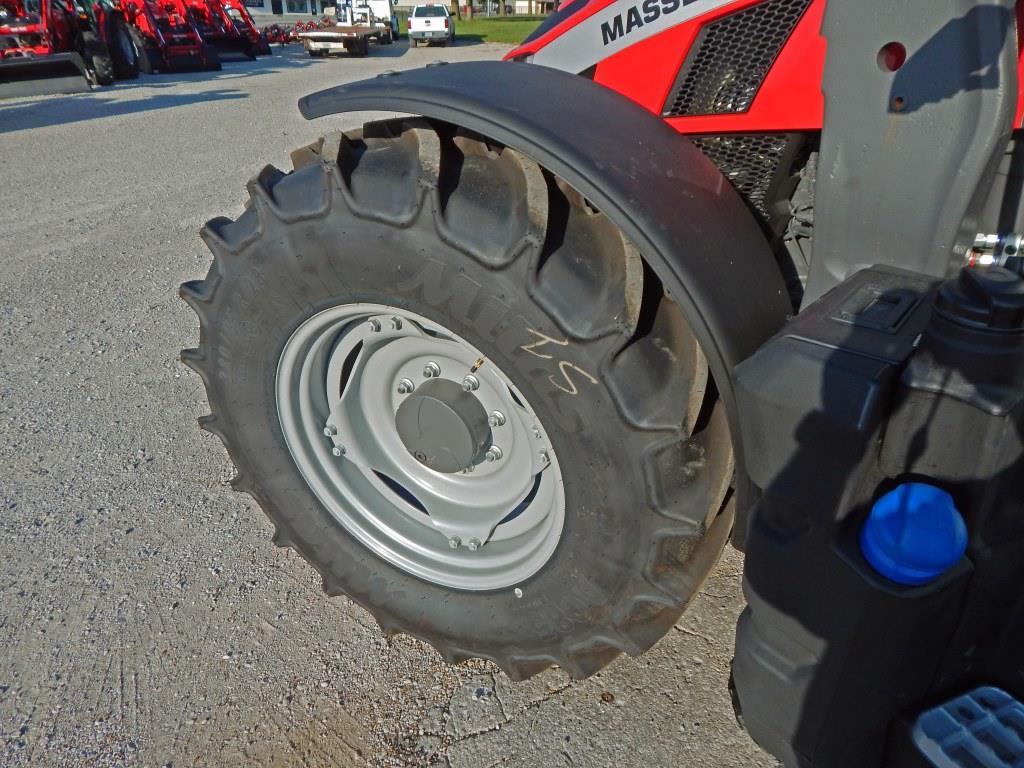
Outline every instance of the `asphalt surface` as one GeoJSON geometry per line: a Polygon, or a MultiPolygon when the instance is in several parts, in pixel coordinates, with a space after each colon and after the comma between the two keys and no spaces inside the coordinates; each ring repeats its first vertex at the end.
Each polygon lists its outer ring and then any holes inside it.
{"type": "Polygon", "coordinates": [[[88,94],[0,102],[0,692],[0,766],[453,766],[772,766],[733,720],[726,685],[734,623],[741,607],[739,556],[729,553],[680,625],[641,659],[622,658],[588,681],[572,682],[557,668],[518,686],[484,662],[449,669],[432,649],[406,637],[387,642],[369,615],[344,598],[326,598],[312,569],[293,553],[270,546],[271,527],[250,498],[230,491],[231,467],[220,442],[195,426],[207,409],[201,381],[178,362],[178,351],[197,343],[197,319],[176,294],[179,282],[205,275],[210,257],[196,234],[206,218],[240,213],[246,183],[266,162],[287,168],[289,151],[330,129],[357,125],[355,116],[307,124],[295,109],[297,97],[325,86],[431,61],[497,58],[508,49],[494,44],[408,50],[404,42],[360,60],[306,58],[298,47],[256,62],[227,64],[221,73],[156,76],[88,94]]]}

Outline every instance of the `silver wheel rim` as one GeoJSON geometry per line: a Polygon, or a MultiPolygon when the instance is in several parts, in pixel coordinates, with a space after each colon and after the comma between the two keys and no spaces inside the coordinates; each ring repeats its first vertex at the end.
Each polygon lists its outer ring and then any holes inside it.
{"type": "Polygon", "coordinates": [[[276,401],[285,443],[302,476],[326,509],[358,541],[391,564],[426,581],[465,590],[493,590],[516,586],[537,572],[555,551],[563,529],[565,505],[563,481],[558,461],[545,429],[526,399],[499,368],[469,343],[446,328],[415,313],[385,305],[349,304],[326,309],[305,321],[286,342],[279,361],[276,380],[276,401]],[[487,445],[464,470],[444,473],[423,465],[406,447],[394,420],[401,401],[429,378],[446,378],[461,383],[471,375],[472,393],[490,416],[487,445]]]}

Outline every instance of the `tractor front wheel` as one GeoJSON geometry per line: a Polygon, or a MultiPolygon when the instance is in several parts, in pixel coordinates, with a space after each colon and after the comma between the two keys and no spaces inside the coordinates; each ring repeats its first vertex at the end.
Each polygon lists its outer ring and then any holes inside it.
{"type": "Polygon", "coordinates": [[[159,69],[161,62],[159,50],[148,42],[145,36],[135,26],[129,28],[128,32],[136,49],[139,53],[138,58],[138,63],[139,69],[142,74],[152,74],[159,69]]]}
{"type": "Polygon", "coordinates": [[[113,14],[109,17],[108,28],[108,46],[114,70],[115,77],[120,80],[136,79],[139,75],[141,53],[128,30],[128,26],[123,17],[117,14],[113,14]]]}
{"type": "Polygon", "coordinates": [[[293,547],[320,572],[328,595],[347,594],[372,613],[387,634],[405,632],[431,643],[452,663],[476,656],[492,660],[516,680],[558,664],[577,677],[589,676],[621,653],[641,654],[674,625],[719,557],[732,523],[728,499],[733,467],[730,433],[703,354],[683,314],[622,232],[570,186],[514,150],[457,128],[404,119],[366,125],[360,132],[334,134],[293,154],[293,172],[267,168],[250,184],[251,203],[237,220],[211,220],[203,234],[215,257],[205,280],[183,284],[180,294],[200,316],[200,344],[181,358],[203,378],[212,413],[199,424],[222,439],[238,471],[232,486],[253,496],[273,522],[277,545],[293,547]]]}
{"type": "Polygon", "coordinates": [[[92,72],[97,85],[105,86],[113,84],[115,80],[115,73],[113,61],[107,46],[103,41],[98,39],[93,32],[86,32],[83,36],[83,51],[86,64],[92,72]]]}

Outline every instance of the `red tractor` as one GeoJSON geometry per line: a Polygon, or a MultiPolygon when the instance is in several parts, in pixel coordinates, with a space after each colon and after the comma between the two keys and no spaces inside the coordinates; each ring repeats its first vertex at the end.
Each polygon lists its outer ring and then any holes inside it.
{"type": "Polygon", "coordinates": [[[194,24],[204,42],[214,46],[221,57],[241,55],[246,58],[255,59],[259,46],[251,37],[244,21],[235,22],[239,17],[238,13],[233,14],[221,0],[183,0],[187,10],[188,19],[194,24]]]}
{"type": "Polygon", "coordinates": [[[291,29],[287,28],[275,23],[265,26],[261,32],[269,44],[273,44],[284,45],[293,42],[291,34],[291,29]]]}
{"type": "Polygon", "coordinates": [[[0,96],[13,96],[76,92],[90,89],[90,85],[109,85],[116,79],[129,79],[139,76],[138,53],[129,36],[126,20],[119,7],[102,3],[83,6],[68,0],[0,0],[0,96]]]}
{"type": "Polygon", "coordinates": [[[249,39],[257,55],[272,55],[269,40],[257,26],[244,2],[240,0],[218,0],[238,31],[249,39]]]}
{"type": "Polygon", "coordinates": [[[1024,156],[1023,0],[567,0],[504,62],[466,62],[399,72],[314,93],[298,101],[306,119],[359,111],[407,115],[329,134],[293,152],[289,171],[266,166],[249,185],[250,202],[236,219],[214,218],[201,233],[214,255],[208,276],[180,287],[199,318],[199,345],[181,357],[204,381],[211,411],[199,424],[222,439],[238,472],[231,485],[251,495],[271,519],[276,544],[294,549],[318,571],[328,595],[347,595],[371,612],[386,634],[406,633],[433,645],[448,662],[485,658],[519,681],[556,664],[576,678],[591,676],[623,653],[641,655],[678,622],[729,541],[744,553],[745,609],[738,622],[730,686],[738,715],[753,738],[790,768],[1024,765],[1024,156]]]}
{"type": "Polygon", "coordinates": [[[183,0],[125,0],[127,15],[132,25],[130,31],[134,42],[140,53],[140,69],[147,73],[194,69],[219,70],[221,66],[217,49],[212,45],[204,42],[198,31],[189,19],[188,9],[183,0]]]}

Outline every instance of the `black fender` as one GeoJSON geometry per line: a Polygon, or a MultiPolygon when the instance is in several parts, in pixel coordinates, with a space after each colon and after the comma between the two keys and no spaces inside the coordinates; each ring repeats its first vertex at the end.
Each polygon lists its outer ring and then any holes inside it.
{"type": "Polygon", "coordinates": [[[298,107],[306,119],[354,111],[386,111],[413,114],[462,126],[527,155],[587,197],[630,238],[687,317],[707,357],[711,373],[727,409],[737,462],[738,513],[742,521],[755,491],[742,467],[743,447],[731,371],[777,331],[792,311],[783,278],[765,237],[743,200],[714,164],[688,140],[651,113],[625,97],[585,78],[533,64],[489,61],[436,65],[330,88],[301,98],[298,107]]]}

